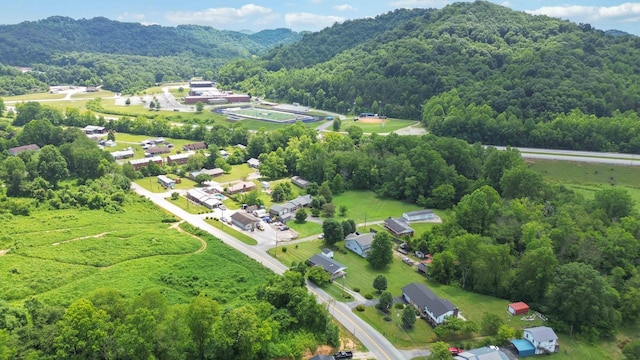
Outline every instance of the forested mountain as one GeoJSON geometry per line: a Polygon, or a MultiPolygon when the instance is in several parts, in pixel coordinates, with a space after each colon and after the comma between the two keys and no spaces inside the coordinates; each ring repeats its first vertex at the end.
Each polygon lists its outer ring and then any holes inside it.
{"type": "Polygon", "coordinates": [[[169,56],[187,52],[197,56],[207,56],[227,59],[263,53],[269,48],[282,43],[289,43],[298,39],[300,35],[288,29],[280,29],[265,31],[250,35],[233,31],[224,31],[205,26],[189,25],[170,27],[119,22],[100,17],[75,20],[71,18],[57,16],[38,21],[0,26],[0,46],[4,49],[0,55],[0,62],[9,65],[20,65],[27,66],[36,63],[46,63],[53,53],[82,52],[149,56],[169,56]]]}
{"type": "Polygon", "coordinates": [[[204,26],[190,25],[167,27],[156,25],[147,26],[137,23],[124,23],[102,18],[76,20],[58,16],[39,21],[0,26],[0,65],[31,66],[36,71],[26,74],[7,74],[12,71],[9,67],[0,69],[0,95],[16,95],[47,90],[46,85],[65,84],[90,86],[101,85],[108,91],[136,93],[158,82],[184,80],[194,76],[200,76],[210,79],[214,78],[216,68],[232,59],[264,54],[269,49],[282,44],[291,44],[303,36],[288,29],[266,30],[252,34],[230,31],[223,31],[204,26]]]}
{"type": "MultiPolygon", "coordinates": [[[[506,136],[505,143],[516,145],[539,145],[540,138],[530,139],[519,136],[539,123],[551,122],[559,116],[576,110],[599,119],[640,112],[640,38],[631,35],[611,36],[586,24],[577,24],[544,16],[534,16],[487,2],[478,1],[471,3],[456,3],[439,10],[429,9],[399,10],[370,19],[349,21],[303,37],[298,43],[274,49],[260,60],[239,60],[220,69],[218,80],[226,85],[286,101],[294,101],[341,112],[377,110],[387,116],[419,119],[424,103],[455,90],[458,102],[443,104],[436,122],[449,119],[444,126],[433,126],[433,114],[424,109],[423,120],[435,133],[491,143],[497,135],[506,136]],[[482,128],[485,118],[494,119],[500,115],[508,120],[514,134],[500,134],[501,127],[482,128]],[[481,119],[471,118],[479,112],[481,119]]],[[[634,143],[633,138],[640,133],[625,129],[630,138],[623,142],[634,143]]],[[[605,145],[596,150],[632,151],[605,145]]],[[[552,146],[569,148],[577,146],[560,141],[552,146]]]]}

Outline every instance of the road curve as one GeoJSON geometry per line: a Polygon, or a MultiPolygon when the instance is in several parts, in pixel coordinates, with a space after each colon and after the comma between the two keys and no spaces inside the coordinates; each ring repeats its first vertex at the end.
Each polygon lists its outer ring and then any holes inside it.
{"type": "MultiPolygon", "coordinates": [[[[317,297],[318,301],[329,306],[329,312],[348,330],[352,332],[354,336],[360,340],[377,359],[392,360],[399,360],[406,359],[402,353],[398,350],[383,336],[351,311],[347,304],[335,301],[323,290],[311,283],[307,282],[307,289],[317,297]]],[[[132,182],[132,190],[138,194],[147,198],[155,204],[192,225],[213,235],[226,244],[254,259],[277,274],[283,274],[288,268],[266,253],[255,247],[246,244],[210,225],[197,215],[189,213],[164,199],[165,194],[153,193],[132,182]]]]}

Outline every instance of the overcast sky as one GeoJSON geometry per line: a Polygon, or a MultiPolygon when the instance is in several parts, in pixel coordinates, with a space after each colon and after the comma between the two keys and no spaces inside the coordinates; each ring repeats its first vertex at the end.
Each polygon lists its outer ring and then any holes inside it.
{"type": "MultiPolygon", "coordinates": [[[[259,0],[236,1],[204,0],[171,1],[163,0],[111,0],[103,1],[79,0],[1,0],[0,9],[0,24],[13,24],[24,21],[38,20],[55,15],[68,16],[76,19],[103,16],[114,20],[171,26],[182,24],[195,24],[212,26],[217,29],[254,31],[284,27],[297,31],[306,30],[316,31],[333,24],[348,19],[371,17],[399,8],[440,8],[452,2],[444,0],[259,0]]],[[[493,2],[517,10],[537,14],[543,14],[577,22],[588,23],[601,30],[618,29],[640,36],[640,2],[634,2],[583,0],[511,0],[493,2]]]]}

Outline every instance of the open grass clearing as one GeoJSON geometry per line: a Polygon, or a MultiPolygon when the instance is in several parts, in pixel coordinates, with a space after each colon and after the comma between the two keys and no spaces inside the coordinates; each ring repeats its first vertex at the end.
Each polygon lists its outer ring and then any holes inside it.
{"type": "Polygon", "coordinates": [[[66,94],[62,93],[51,93],[48,92],[44,93],[34,93],[21,95],[11,96],[7,96],[1,97],[5,103],[15,102],[45,100],[54,100],[61,99],[65,98],[66,94]]]}
{"type": "Polygon", "coordinates": [[[83,92],[75,93],[71,95],[71,98],[81,98],[85,99],[92,98],[90,99],[96,98],[100,98],[115,97],[115,93],[110,91],[104,90],[100,90],[96,92],[83,92]]]}
{"type": "Polygon", "coordinates": [[[419,123],[416,121],[410,120],[392,119],[388,119],[384,122],[378,123],[368,123],[360,121],[353,121],[353,118],[348,118],[342,121],[341,131],[346,131],[346,128],[353,125],[361,128],[364,133],[388,133],[419,123]]]}
{"type": "Polygon", "coordinates": [[[322,225],[314,222],[307,221],[303,223],[298,223],[294,221],[287,222],[287,225],[298,233],[298,238],[304,238],[322,233],[322,225]]]}
{"type": "Polygon", "coordinates": [[[183,196],[179,196],[178,199],[174,200],[169,196],[166,200],[170,202],[191,214],[200,214],[207,213],[211,212],[211,210],[202,205],[198,205],[188,200],[183,196]]]}
{"type": "Polygon", "coordinates": [[[401,217],[403,213],[423,209],[417,205],[397,200],[379,198],[373,191],[348,191],[333,197],[333,202],[338,210],[343,205],[347,207],[347,213],[345,218],[352,219],[358,224],[362,224],[366,222],[377,221],[383,220],[389,217],[401,217]]]}
{"type": "Polygon", "coordinates": [[[231,166],[232,170],[229,174],[224,174],[220,176],[214,178],[213,180],[221,185],[221,186],[226,187],[232,185],[232,182],[248,179],[249,175],[256,172],[256,169],[250,167],[245,162],[244,164],[234,165],[231,166]]]}
{"type": "Polygon", "coordinates": [[[368,323],[389,340],[395,346],[401,349],[410,349],[422,347],[429,343],[436,341],[437,338],[431,326],[424,320],[418,319],[412,329],[405,329],[399,325],[400,321],[398,315],[402,310],[392,309],[388,315],[384,314],[373,307],[366,307],[364,312],[355,311],[353,312],[368,323]],[[391,318],[390,322],[383,319],[386,317],[391,318]]]}

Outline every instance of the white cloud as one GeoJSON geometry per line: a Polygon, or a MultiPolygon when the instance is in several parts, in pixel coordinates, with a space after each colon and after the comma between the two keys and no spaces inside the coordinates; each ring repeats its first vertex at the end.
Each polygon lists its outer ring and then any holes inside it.
{"type": "Polygon", "coordinates": [[[535,15],[544,15],[566,19],[574,19],[591,21],[602,20],[611,20],[615,19],[626,22],[633,22],[639,20],[640,10],[640,3],[626,3],[608,7],[600,6],[591,6],[571,5],[544,7],[534,10],[526,11],[535,15]]]}
{"type": "Polygon", "coordinates": [[[117,16],[117,20],[125,22],[128,21],[140,22],[145,19],[145,15],[143,14],[137,14],[125,12],[126,13],[120,14],[122,15],[117,16]]]}
{"type": "Polygon", "coordinates": [[[296,31],[303,30],[318,30],[332,25],[337,22],[343,22],[346,18],[337,16],[330,16],[314,14],[303,12],[299,13],[290,13],[285,15],[285,21],[286,25],[296,31]]]}
{"type": "Polygon", "coordinates": [[[351,11],[358,10],[352,6],[348,4],[340,4],[342,5],[338,5],[334,6],[334,9],[338,11],[351,11]]]}
{"type": "Polygon", "coordinates": [[[267,25],[274,22],[280,16],[271,9],[253,4],[248,4],[238,8],[210,8],[200,11],[175,11],[166,13],[166,17],[170,22],[178,24],[192,24],[209,25],[218,28],[235,27],[240,24],[267,25]]]}

